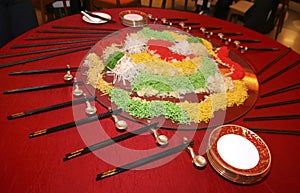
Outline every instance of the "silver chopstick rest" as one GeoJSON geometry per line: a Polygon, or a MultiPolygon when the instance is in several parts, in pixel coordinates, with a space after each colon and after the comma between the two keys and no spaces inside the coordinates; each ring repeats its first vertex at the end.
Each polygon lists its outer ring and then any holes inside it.
{"type": "Polygon", "coordinates": [[[83,90],[79,88],[79,85],[78,87],[76,76],[74,79],[74,86],[75,88],[72,92],[75,97],[79,97],[83,95],[83,90]]]}
{"type": "Polygon", "coordinates": [[[92,105],[91,104],[87,98],[86,99],[86,94],[83,94],[86,100],[86,104],[85,113],[90,116],[91,115],[95,115],[97,111],[96,107],[92,105]]]}
{"type": "Polygon", "coordinates": [[[70,65],[67,65],[67,69],[68,69],[66,74],[64,76],[64,80],[67,81],[71,81],[73,78],[73,76],[70,71],[70,65]]]}

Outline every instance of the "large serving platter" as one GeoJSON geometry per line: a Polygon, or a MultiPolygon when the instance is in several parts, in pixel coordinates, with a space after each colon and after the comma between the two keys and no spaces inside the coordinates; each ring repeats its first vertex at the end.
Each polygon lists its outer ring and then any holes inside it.
{"type": "MultiPolygon", "coordinates": [[[[227,123],[229,123],[239,118],[247,113],[254,105],[257,99],[258,95],[258,90],[259,88],[257,78],[251,66],[237,53],[230,49],[229,58],[233,61],[239,63],[242,68],[244,69],[245,73],[243,80],[246,84],[248,88],[248,94],[249,96],[243,105],[237,106],[232,107],[225,110],[220,110],[214,113],[214,117],[210,119],[209,123],[203,123],[179,124],[170,120],[166,119],[163,117],[152,118],[154,119],[151,121],[158,121],[160,128],[166,129],[189,130],[200,129],[204,129],[210,127],[215,127],[227,123]]],[[[86,84],[87,80],[86,74],[88,69],[84,64],[87,56],[91,53],[95,53],[99,56],[101,56],[104,49],[109,45],[113,43],[122,44],[127,34],[136,32],[142,29],[142,27],[129,27],[116,32],[115,32],[104,38],[98,42],[94,45],[83,59],[80,68],[80,72],[85,83],[85,85],[89,92],[97,97],[97,102],[105,107],[114,109],[118,108],[110,101],[110,97],[107,95],[105,95],[90,85],[86,84]]],[[[179,34],[191,35],[187,33],[176,28],[163,26],[164,25],[148,25],[147,27],[158,30],[167,30],[172,31],[179,34]]],[[[146,119],[138,119],[129,115],[129,114],[123,111],[120,115],[130,120],[143,123],[147,123],[149,121],[146,119]]],[[[110,76],[106,76],[105,79],[108,82],[112,82],[113,78],[110,76]]],[[[220,45],[214,44],[215,48],[220,45]]],[[[199,95],[198,98],[204,97],[199,95]]],[[[189,97],[188,95],[185,97],[189,97]]]]}

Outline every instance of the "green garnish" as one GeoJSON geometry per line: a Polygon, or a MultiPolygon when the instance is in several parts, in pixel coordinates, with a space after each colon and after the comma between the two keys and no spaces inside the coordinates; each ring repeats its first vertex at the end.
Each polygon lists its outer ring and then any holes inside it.
{"type": "Polygon", "coordinates": [[[139,118],[147,118],[147,119],[156,117],[163,116],[167,119],[171,119],[173,122],[177,122],[183,124],[189,124],[190,122],[190,118],[188,113],[183,109],[179,106],[171,102],[167,101],[161,101],[157,100],[149,101],[135,100],[130,98],[130,93],[122,89],[118,88],[114,88],[110,93],[111,101],[115,103],[118,107],[129,113],[131,116],[139,118]]]}
{"type": "Polygon", "coordinates": [[[111,54],[109,56],[105,64],[110,70],[114,69],[117,63],[124,55],[124,53],[120,51],[116,51],[111,54]]]}

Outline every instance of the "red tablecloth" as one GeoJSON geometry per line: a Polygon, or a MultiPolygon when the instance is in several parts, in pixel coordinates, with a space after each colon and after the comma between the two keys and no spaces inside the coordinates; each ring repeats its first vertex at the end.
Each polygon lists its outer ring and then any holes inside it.
{"type": "MultiPolygon", "coordinates": [[[[66,72],[34,75],[8,76],[8,72],[36,69],[59,68],[69,64],[73,67],[78,66],[89,49],[77,52],[0,69],[0,82],[1,88],[0,101],[0,137],[1,158],[0,163],[0,186],[1,192],[25,192],[36,193],[83,192],[87,193],[98,192],[132,192],[161,192],[165,193],[178,192],[252,192],[273,193],[296,192],[299,188],[300,164],[299,148],[300,150],[299,136],[294,135],[259,133],[268,145],[272,155],[272,165],[269,174],[259,183],[246,186],[235,184],[221,177],[209,164],[203,169],[196,169],[191,162],[190,155],[186,152],[180,153],[176,158],[169,160],[164,159],[165,163],[155,162],[157,166],[153,163],[100,181],[95,181],[96,174],[115,168],[112,159],[118,163],[136,158],[130,158],[131,153],[119,151],[121,147],[137,151],[137,157],[144,154],[142,150],[156,147],[152,135],[144,134],[119,143],[123,146],[115,145],[66,162],[62,160],[65,154],[89,145],[120,134],[114,129],[112,118],[100,120],[102,127],[97,122],[89,123],[78,129],[74,128],[40,137],[29,139],[28,134],[33,132],[76,120],[86,117],[83,111],[85,104],[76,105],[44,113],[13,120],[7,120],[7,116],[16,113],[67,101],[72,100],[72,87],[68,87],[15,94],[3,94],[4,90],[63,82],[62,77],[66,72]]],[[[186,12],[170,10],[140,8],[143,12],[150,13],[155,17],[186,17],[191,21],[198,21],[204,26],[218,26],[223,27],[222,31],[242,32],[244,34],[238,38],[263,40],[260,44],[243,44],[246,45],[260,47],[277,47],[281,50],[272,52],[251,50],[241,55],[253,68],[256,73],[287,48],[271,39],[255,32],[237,25],[213,18],[186,12]]],[[[11,46],[19,44],[64,41],[68,39],[56,40],[24,40],[28,37],[46,36],[43,32],[38,34],[37,30],[52,29],[54,25],[93,27],[101,27],[119,29],[126,27],[119,22],[118,13],[125,9],[111,9],[102,11],[110,14],[117,24],[92,25],[84,22],[81,15],[75,15],[63,18],[43,25],[26,33],[12,41],[1,49],[1,54],[13,53],[48,48],[60,46],[49,46],[11,49],[11,46]]],[[[277,115],[299,114],[300,103],[262,109],[254,109],[232,123],[251,128],[299,130],[300,120],[283,120],[244,122],[243,118],[247,117],[277,115]]],[[[274,79],[260,86],[259,90],[261,94],[295,83],[299,82],[300,67],[297,66],[274,79]]],[[[300,58],[296,52],[292,51],[258,77],[259,82],[300,58]]],[[[265,98],[258,98],[256,105],[298,98],[300,93],[298,89],[265,98]]],[[[194,149],[203,153],[207,137],[206,131],[197,131],[193,139],[195,140],[194,149]]],[[[13,61],[45,55],[45,53],[21,56],[0,59],[0,65],[13,61]]],[[[161,130],[164,135],[176,137],[179,132],[161,130]]],[[[199,30],[191,30],[192,35],[204,36],[199,30]]],[[[98,105],[98,113],[107,111],[102,107],[98,105]]],[[[213,36],[212,40],[222,43],[217,36],[213,36]]],[[[231,49],[239,53],[233,44],[229,44],[231,49]]],[[[130,130],[139,127],[132,124],[130,130]]],[[[58,34],[59,37],[71,34],[58,34]]]]}

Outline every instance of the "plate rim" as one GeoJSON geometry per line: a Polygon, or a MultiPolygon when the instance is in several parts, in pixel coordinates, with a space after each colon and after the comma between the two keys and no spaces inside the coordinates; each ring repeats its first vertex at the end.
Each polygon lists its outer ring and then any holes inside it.
{"type": "MultiPolygon", "coordinates": [[[[272,159],[271,153],[269,148],[263,139],[258,135],[254,132],[247,128],[240,125],[232,124],[228,124],[217,127],[210,134],[208,144],[208,151],[211,155],[212,159],[224,168],[224,169],[239,175],[246,176],[257,176],[262,175],[266,173],[270,170],[272,159]],[[232,166],[223,160],[220,155],[216,152],[214,152],[212,146],[216,145],[219,138],[225,135],[220,136],[220,134],[214,141],[212,145],[212,138],[214,134],[225,127],[231,127],[233,126],[237,128],[242,129],[249,133],[250,133],[255,136],[255,138],[260,140],[266,149],[266,151],[268,154],[268,163],[265,168],[261,171],[260,171],[256,173],[247,172],[253,170],[257,167],[258,164],[254,167],[250,169],[240,169],[233,166],[232,166]],[[215,154],[217,153],[218,155],[215,154]]],[[[260,157],[262,152],[260,152],[260,151],[255,144],[253,144],[256,148],[258,150],[260,157]]],[[[252,143],[254,143],[252,141],[246,138],[248,140],[252,143]]],[[[246,136],[238,135],[244,137],[246,136]]],[[[258,161],[261,162],[261,159],[258,161]]]]}

